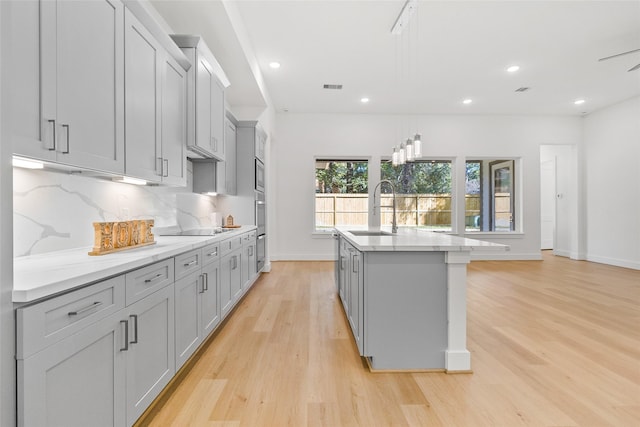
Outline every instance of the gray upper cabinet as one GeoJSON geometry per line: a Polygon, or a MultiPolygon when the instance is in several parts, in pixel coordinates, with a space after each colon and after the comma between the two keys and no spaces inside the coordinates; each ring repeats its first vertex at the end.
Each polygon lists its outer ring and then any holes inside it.
{"type": "Polygon", "coordinates": [[[198,36],[180,35],[171,35],[173,39],[193,65],[187,73],[187,118],[188,122],[187,147],[196,157],[213,158],[221,161],[225,160],[225,150],[224,137],[225,103],[224,92],[229,83],[227,78],[219,64],[202,39],[198,36]]]}
{"type": "Polygon", "coordinates": [[[126,175],[144,179],[153,182],[186,186],[186,72],[164,49],[160,44],[130,11],[125,10],[125,70],[126,154],[125,171],[126,175]]]}
{"type": "Polygon", "coordinates": [[[29,2],[16,2],[11,6],[13,17],[10,31],[15,41],[12,62],[16,79],[13,96],[20,107],[14,114],[14,152],[21,155],[83,168],[121,174],[124,170],[124,45],[123,41],[124,7],[120,0],[100,0],[87,2],[53,1],[29,2]]]}
{"type": "Polygon", "coordinates": [[[225,120],[225,161],[217,164],[217,190],[218,194],[233,195],[237,194],[236,174],[237,172],[236,163],[237,154],[236,149],[236,127],[234,123],[226,117],[225,120]]]}

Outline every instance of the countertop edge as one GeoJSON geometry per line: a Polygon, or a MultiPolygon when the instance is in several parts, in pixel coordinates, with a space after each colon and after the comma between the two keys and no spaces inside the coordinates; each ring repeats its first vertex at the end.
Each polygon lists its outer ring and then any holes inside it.
{"type": "Polygon", "coordinates": [[[14,258],[14,286],[12,292],[12,302],[16,304],[26,304],[98,282],[192,250],[198,249],[213,243],[225,240],[257,229],[257,226],[243,226],[244,227],[218,235],[208,236],[157,236],[157,244],[144,247],[96,257],[87,255],[90,248],[79,248],[67,251],[55,252],[25,257],[14,258]],[[101,268],[91,269],[76,267],[77,275],[72,272],[65,274],[51,274],[55,279],[47,279],[47,273],[63,270],[67,268],[73,270],[73,266],[81,264],[104,264],[101,268]],[[38,271],[38,263],[45,262],[48,258],[61,259],[68,263],[67,267],[59,265],[53,270],[49,264],[38,271]],[[21,280],[25,281],[21,286],[16,284],[21,280]]]}

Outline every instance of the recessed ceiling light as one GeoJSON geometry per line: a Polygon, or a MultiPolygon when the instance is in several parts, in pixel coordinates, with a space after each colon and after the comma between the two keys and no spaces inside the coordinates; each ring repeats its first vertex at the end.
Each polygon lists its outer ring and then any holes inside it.
{"type": "Polygon", "coordinates": [[[363,103],[367,103],[371,100],[370,99],[366,97],[362,97],[364,98],[361,98],[360,102],[363,103]]]}
{"type": "Polygon", "coordinates": [[[463,102],[463,104],[467,105],[472,103],[473,102],[472,99],[465,99],[461,102],[463,102]]]}
{"type": "Polygon", "coordinates": [[[575,106],[576,105],[580,105],[585,103],[585,100],[583,99],[578,99],[574,101],[575,106]]]}
{"type": "Polygon", "coordinates": [[[280,68],[281,64],[278,62],[273,61],[275,62],[270,62],[269,65],[272,69],[276,69],[280,68]]]}
{"type": "Polygon", "coordinates": [[[513,73],[519,70],[520,67],[517,65],[512,65],[507,68],[506,71],[510,73],[513,73]]]}

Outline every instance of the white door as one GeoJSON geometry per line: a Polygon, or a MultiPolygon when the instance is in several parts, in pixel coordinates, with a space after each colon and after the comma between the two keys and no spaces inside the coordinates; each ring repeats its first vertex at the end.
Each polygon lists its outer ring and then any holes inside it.
{"type": "Polygon", "coordinates": [[[554,249],[556,212],[556,193],[555,189],[556,179],[556,162],[555,157],[545,160],[541,159],[540,172],[540,204],[541,226],[541,250],[554,249]]]}

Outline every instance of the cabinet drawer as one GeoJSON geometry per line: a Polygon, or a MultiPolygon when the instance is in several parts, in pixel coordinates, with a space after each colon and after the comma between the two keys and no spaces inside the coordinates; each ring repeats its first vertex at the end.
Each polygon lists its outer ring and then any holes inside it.
{"type": "Polygon", "coordinates": [[[224,240],[220,243],[221,249],[220,247],[221,257],[236,250],[241,248],[243,239],[242,240],[242,235],[228,239],[224,240]]]}
{"type": "Polygon", "coordinates": [[[168,259],[133,271],[126,274],[126,304],[127,306],[168,285],[174,282],[174,266],[173,259],[168,259]]]}
{"type": "Polygon", "coordinates": [[[251,244],[251,243],[256,241],[256,233],[257,232],[253,231],[243,235],[243,242],[246,244],[251,244]]]}
{"type": "Polygon", "coordinates": [[[175,276],[177,280],[188,275],[193,272],[200,271],[203,263],[202,260],[202,251],[199,249],[193,250],[175,257],[175,276]]]}
{"type": "Polygon", "coordinates": [[[125,307],[125,276],[118,276],[33,305],[16,309],[17,323],[17,359],[23,359],[65,338],[125,307]]]}
{"type": "Polygon", "coordinates": [[[202,250],[203,265],[207,265],[212,262],[218,260],[220,256],[220,243],[218,242],[204,247],[202,250]]]}

